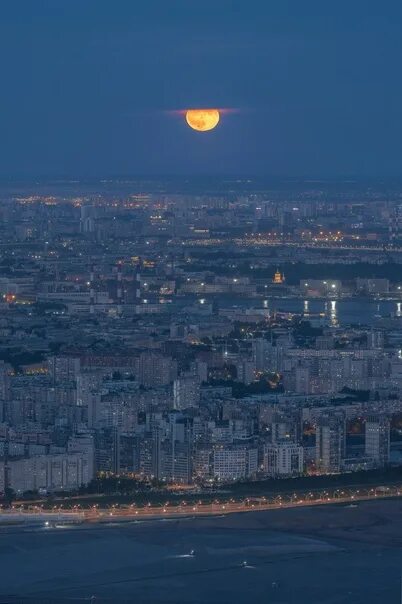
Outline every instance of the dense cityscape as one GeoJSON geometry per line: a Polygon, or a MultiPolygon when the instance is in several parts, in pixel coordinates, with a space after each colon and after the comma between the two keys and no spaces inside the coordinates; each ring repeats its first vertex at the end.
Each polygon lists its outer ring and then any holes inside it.
{"type": "Polygon", "coordinates": [[[0,4],[0,604],[402,604],[402,214],[402,5],[401,1],[237,0],[14,0],[0,4]]]}
{"type": "Polygon", "coordinates": [[[396,187],[383,188],[346,183],[336,187],[328,183],[282,183],[280,187],[249,181],[178,184],[173,181],[123,181],[119,182],[14,184],[3,187],[0,202],[1,383],[0,490],[6,499],[78,491],[100,477],[124,476],[147,487],[192,486],[200,490],[234,482],[367,471],[402,464],[402,192],[396,187]]]}

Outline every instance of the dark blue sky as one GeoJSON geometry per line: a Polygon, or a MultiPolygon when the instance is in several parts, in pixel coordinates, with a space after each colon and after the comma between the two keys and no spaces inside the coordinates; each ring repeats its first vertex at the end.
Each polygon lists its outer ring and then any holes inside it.
{"type": "Polygon", "coordinates": [[[340,0],[92,0],[3,0],[0,4],[0,176],[71,175],[97,177],[120,174],[245,174],[307,176],[400,176],[402,163],[402,5],[400,1],[340,0]],[[223,117],[220,127],[209,133],[193,133],[181,120],[165,111],[189,106],[237,107],[241,111],[223,117]]]}

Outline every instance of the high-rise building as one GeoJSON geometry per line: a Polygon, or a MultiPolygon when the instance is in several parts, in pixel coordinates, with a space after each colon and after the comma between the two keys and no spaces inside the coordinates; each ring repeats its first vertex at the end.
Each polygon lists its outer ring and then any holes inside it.
{"type": "Polygon", "coordinates": [[[256,475],[258,470],[258,452],[257,448],[239,445],[229,445],[225,446],[220,446],[215,448],[212,453],[212,475],[217,479],[223,481],[234,481],[252,477],[256,475]]]}
{"type": "Polygon", "coordinates": [[[345,454],[345,419],[343,413],[328,413],[321,416],[318,420],[316,428],[316,464],[317,470],[323,473],[332,473],[339,472],[342,466],[342,461],[345,454]]]}
{"type": "Polygon", "coordinates": [[[78,358],[63,356],[55,356],[48,359],[48,370],[55,384],[69,382],[75,382],[80,370],[80,359],[78,358]]]}
{"type": "Polygon", "coordinates": [[[50,491],[61,490],[72,490],[89,483],[93,477],[93,467],[88,461],[88,455],[85,453],[68,453],[70,454],[47,455],[39,455],[31,457],[2,462],[5,466],[6,486],[17,493],[42,489],[50,491]]]}
{"type": "Polygon", "coordinates": [[[77,402],[77,406],[88,406],[89,402],[94,391],[99,388],[103,378],[103,372],[89,372],[87,373],[79,373],[76,378],[77,402]]]}
{"type": "Polygon", "coordinates": [[[371,415],[366,418],[365,427],[365,453],[367,457],[373,460],[374,465],[379,466],[383,466],[389,463],[390,451],[390,424],[389,419],[385,416],[380,414],[378,415],[371,415]]]}
{"type": "Polygon", "coordinates": [[[92,434],[87,432],[74,435],[69,438],[67,445],[67,452],[70,454],[81,454],[86,455],[88,466],[88,471],[90,476],[93,477],[95,473],[95,449],[94,438],[92,434]]]}
{"type": "Polygon", "coordinates": [[[97,472],[107,472],[118,473],[120,469],[119,467],[120,453],[120,434],[118,428],[107,428],[95,431],[95,468],[97,472]]]}
{"type": "Polygon", "coordinates": [[[140,354],[139,363],[139,371],[138,380],[140,384],[146,387],[156,387],[170,384],[177,376],[177,362],[171,358],[151,352],[144,352],[140,354]]]}
{"type": "Polygon", "coordinates": [[[200,401],[200,385],[198,377],[193,375],[183,375],[173,381],[173,405],[174,409],[180,410],[198,406],[200,401]]]}
{"type": "Polygon", "coordinates": [[[191,462],[191,448],[189,442],[181,442],[176,440],[168,439],[163,442],[161,449],[161,477],[163,481],[170,482],[187,484],[191,482],[192,471],[191,462]]]}
{"type": "Polygon", "coordinates": [[[295,443],[289,442],[278,442],[274,444],[267,444],[264,446],[263,459],[263,471],[265,475],[272,477],[281,477],[302,475],[303,469],[303,448],[295,443]]]}
{"type": "Polygon", "coordinates": [[[252,352],[255,369],[258,372],[273,370],[275,369],[274,356],[275,351],[273,348],[272,343],[267,340],[263,338],[257,338],[252,341],[252,352]]]}

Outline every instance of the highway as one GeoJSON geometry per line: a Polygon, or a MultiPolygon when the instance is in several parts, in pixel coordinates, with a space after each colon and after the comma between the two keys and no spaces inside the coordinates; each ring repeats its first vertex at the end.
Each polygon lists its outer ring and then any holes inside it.
{"type": "Polygon", "coordinates": [[[237,499],[217,499],[211,502],[188,502],[172,503],[167,501],[163,504],[157,505],[151,503],[139,506],[134,503],[127,505],[114,504],[108,507],[101,507],[97,504],[89,507],[84,507],[79,504],[71,506],[55,506],[51,508],[46,508],[42,505],[15,504],[8,508],[0,509],[0,525],[18,522],[42,522],[46,525],[52,526],[58,522],[92,522],[129,521],[141,519],[152,519],[206,516],[257,511],[339,504],[350,505],[356,505],[360,502],[378,499],[388,499],[402,496],[402,485],[353,489],[330,489],[282,495],[277,495],[271,498],[267,497],[258,497],[237,499]]]}

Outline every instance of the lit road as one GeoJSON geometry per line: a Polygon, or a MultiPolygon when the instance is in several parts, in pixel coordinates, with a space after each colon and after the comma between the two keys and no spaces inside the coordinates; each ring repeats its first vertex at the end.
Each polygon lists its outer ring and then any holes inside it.
{"type": "Polygon", "coordinates": [[[266,247],[284,247],[297,248],[311,250],[333,250],[356,251],[388,253],[401,253],[402,247],[385,244],[372,244],[363,242],[331,241],[301,241],[264,237],[234,238],[208,240],[210,239],[196,240],[192,239],[176,241],[171,240],[167,243],[170,245],[177,245],[180,247],[200,247],[202,248],[221,245],[226,246],[230,244],[239,247],[252,248],[256,249],[266,247]]]}
{"type": "Polygon", "coordinates": [[[145,518],[152,519],[204,516],[301,507],[339,504],[352,505],[362,501],[392,498],[402,496],[402,485],[382,486],[368,488],[350,489],[330,489],[283,495],[277,495],[273,497],[259,497],[223,500],[218,498],[212,502],[188,502],[174,503],[166,502],[160,505],[150,504],[138,506],[134,503],[127,505],[114,504],[109,507],[101,507],[97,505],[85,508],[78,504],[71,506],[56,506],[48,509],[40,505],[15,505],[0,511],[0,524],[17,521],[43,521],[50,524],[56,521],[85,522],[126,521],[145,518]]]}

